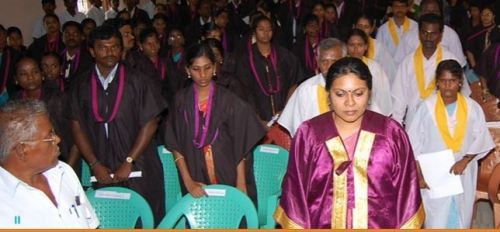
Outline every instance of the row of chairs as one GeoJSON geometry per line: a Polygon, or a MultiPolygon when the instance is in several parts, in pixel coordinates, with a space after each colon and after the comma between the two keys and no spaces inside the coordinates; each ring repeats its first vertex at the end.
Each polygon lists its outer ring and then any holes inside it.
{"type": "MultiPolygon", "coordinates": [[[[241,219],[245,218],[247,228],[275,228],[276,224],[273,218],[273,214],[276,209],[281,192],[281,183],[285,174],[288,162],[288,151],[279,146],[267,144],[258,146],[253,150],[254,160],[254,174],[256,183],[258,204],[256,208],[252,202],[244,193],[233,187],[222,185],[209,185],[204,187],[209,196],[200,198],[194,198],[189,194],[182,197],[177,169],[172,154],[162,146],[158,146],[158,154],[163,165],[165,193],[165,204],[167,215],[157,228],[184,228],[186,219],[190,228],[239,228],[241,219]]],[[[146,201],[137,193],[129,189],[114,187],[109,187],[96,190],[89,188],[86,194],[96,210],[101,223],[101,228],[134,228],[137,219],[141,218],[142,228],[153,228],[152,214],[146,201]]],[[[90,178],[90,171],[87,164],[82,161],[82,186],[91,187],[90,178]]]]}

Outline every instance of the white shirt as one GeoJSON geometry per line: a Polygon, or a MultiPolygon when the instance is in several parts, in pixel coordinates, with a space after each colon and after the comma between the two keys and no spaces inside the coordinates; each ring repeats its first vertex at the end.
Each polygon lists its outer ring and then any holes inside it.
{"type": "MultiPolygon", "coordinates": [[[[382,43],[391,55],[395,55],[397,46],[393,41],[391,33],[389,29],[389,22],[386,22],[380,26],[377,32],[376,39],[382,43]]],[[[409,21],[410,25],[409,30],[405,33],[403,30],[403,26],[396,26],[396,30],[400,43],[402,42],[402,36],[410,31],[415,28],[418,28],[418,24],[414,20],[407,18],[409,21]]]]}
{"type": "Polygon", "coordinates": [[[75,16],[73,16],[66,10],[65,10],[59,14],[60,23],[61,27],[67,22],[70,21],[74,21],[78,23],[81,23],[86,17],[83,13],[76,11],[75,16]]]}
{"type": "Polygon", "coordinates": [[[0,228],[76,228],[85,229],[96,228],[100,223],[93,208],[89,202],[76,174],[70,166],[63,162],[59,161],[57,165],[43,173],[49,184],[58,206],[55,206],[46,194],[40,190],[35,188],[20,180],[14,176],[4,168],[0,167],[0,198],[1,202],[0,213],[0,228]]]}
{"type": "MultiPolygon", "coordinates": [[[[418,88],[414,66],[414,54],[415,50],[406,56],[398,67],[395,78],[392,84],[391,89],[393,104],[393,112],[392,117],[398,122],[402,123],[406,113],[405,124],[411,121],[419,104],[425,99],[420,99],[420,94],[418,88]]],[[[423,65],[424,66],[425,86],[427,87],[431,81],[434,81],[435,71],[437,67],[436,58],[437,52],[436,52],[427,60],[424,56],[423,65]]],[[[458,61],[462,67],[464,64],[457,59],[455,55],[443,47],[443,53],[442,60],[452,59],[458,61]]],[[[465,96],[468,96],[472,93],[468,84],[465,78],[460,92],[465,96]]]]}
{"type": "Polygon", "coordinates": [[[104,12],[102,8],[98,8],[93,5],[92,5],[87,12],[87,17],[93,19],[96,23],[97,26],[101,26],[105,19],[105,17],[104,12]]]}
{"type": "MultiPolygon", "coordinates": [[[[409,53],[413,53],[420,44],[419,35],[419,30],[418,26],[417,26],[403,35],[400,40],[400,43],[396,50],[394,54],[394,60],[397,66],[409,53]]],[[[463,66],[466,64],[466,59],[462,49],[462,45],[457,33],[451,28],[445,25],[444,26],[444,27],[441,43],[439,44],[455,55],[457,61],[463,66]]]]}
{"type": "Polygon", "coordinates": [[[137,7],[147,12],[149,16],[150,20],[151,19],[154,17],[156,10],[155,4],[150,0],[148,0],[145,2],[137,7]]]}
{"type": "Polygon", "coordinates": [[[105,20],[112,19],[116,17],[118,13],[118,11],[116,11],[112,8],[109,9],[109,10],[105,12],[105,20]]]}
{"type": "MultiPolygon", "coordinates": [[[[117,63],[112,70],[110,72],[107,77],[104,77],[100,72],[97,66],[95,66],[96,73],[99,80],[104,90],[108,90],[107,89],[110,83],[114,80],[115,74],[117,71],[119,65],[117,63]]],[[[108,136],[108,125],[109,124],[105,123],[104,124],[106,135],[107,138],[108,136]]]]}

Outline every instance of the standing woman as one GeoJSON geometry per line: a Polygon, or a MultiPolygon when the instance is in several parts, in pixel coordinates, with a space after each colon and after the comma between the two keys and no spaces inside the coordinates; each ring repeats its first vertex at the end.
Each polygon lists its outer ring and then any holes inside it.
{"type": "Polygon", "coordinates": [[[420,228],[425,217],[421,200],[417,175],[416,164],[408,137],[403,128],[394,120],[374,112],[367,110],[372,88],[372,76],[368,68],[360,59],[348,57],[336,61],[330,68],[326,77],[326,89],[332,110],[304,122],[299,128],[293,139],[287,173],[284,178],[283,189],[279,206],[274,216],[277,222],[284,228],[323,228],[346,229],[404,228],[415,229],[420,228]]]}
{"type": "Polygon", "coordinates": [[[245,92],[241,93],[242,98],[252,105],[261,119],[267,122],[282,111],[288,97],[296,86],[303,78],[301,75],[302,72],[297,58],[288,50],[272,42],[273,34],[273,25],[270,19],[265,16],[258,16],[253,20],[252,27],[253,36],[246,41],[246,45],[241,53],[237,54],[238,59],[236,64],[235,77],[242,85],[245,92]]]}
{"type": "Polygon", "coordinates": [[[224,184],[236,187],[254,199],[256,197],[251,154],[251,148],[264,136],[265,131],[258,118],[250,106],[228,90],[218,85],[212,80],[216,73],[216,59],[210,47],[203,43],[194,45],[186,52],[186,71],[193,80],[193,84],[183,89],[176,94],[173,110],[169,115],[165,137],[166,147],[173,152],[178,169],[180,174],[183,192],[187,192],[197,198],[205,195],[201,186],[211,184],[224,184]]]}
{"type": "Polygon", "coordinates": [[[477,73],[481,61],[481,57],[483,52],[488,48],[491,43],[489,36],[492,31],[500,31],[500,27],[498,27],[495,21],[495,12],[492,6],[484,6],[481,10],[481,24],[477,26],[469,36],[468,36],[466,44],[467,46],[466,55],[471,66],[477,73]]]}
{"type": "Polygon", "coordinates": [[[300,36],[293,48],[293,53],[296,55],[303,66],[304,75],[306,78],[311,77],[317,74],[318,70],[317,59],[317,46],[321,40],[320,31],[320,25],[318,17],[312,14],[308,14],[303,18],[302,27],[304,31],[301,37],[300,36]]]}
{"type": "Polygon", "coordinates": [[[432,198],[431,191],[434,186],[429,187],[421,174],[420,167],[425,164],[421,163],[419,167],[419,178],[422,197],[426,214],[425,228],[459,228],[466,229],[471,227],[472,218],[475,199],[478,168],[478,161],[486,155],[495,145],[486,125],[485,118],[482,107],[475,101],[459,92],[464,80],[463,68],[456,60],[443,60],[438,65],[435,73],[438,92],[430,96],[420,104],[408,128],[408,132],[415,156],[419,156],[423,154],[449,150],[453,152],[454,163],[449,170],[441,170],[460,177],[463,193],[439,198],[432,198]]]}
{"type": "Polygon", "coordinates": [[[382,69],[385,71],[389,78],[394,78],[397,68],[394,62],[392,55],[388,51],[384,44],[372,37],[374,31],[376,27],[375,23],[375,19],[371,16],[367,14],[363,14],[358,18],[356,23],[355,28],[362,30],[367,35],[368,39],[368,46],[367,51],[365,55],[366,57],[374,60],[381,65],[382,69]]]}
{"type": "Polygon", "coordinates": [[[371,99],[372,99],[371,103],[368,108],[373,111],[380,113],[387,116],[391,115],[392,111],[392,101],[390,89],[390,82],[386,74],[379,64],[375,61],[365,56],[368,46],[368,36],[362,31],[358,29],[352,29],[347,38],[347,52],[349,56],[358,58],[362,60],[368,67],[373,77],[373,89],[371,99]]]}
{"type": "Polygon", "coordinates": [[[13,94],[11,100],[39,100],[45,102],[46,105],[52,119],[55,132],[64,139],[59,145],[61,153],[61,159],[71,165],[75,163],[78,154],[70,153],[73,143],[69,128],[69,121],[64,115],[67,110],[68,103],[67,98],[63,96],[63,93],[56,88],[51,88],[43,85],[44,77],[37,61],[29,57],[22,57],[17,63],[15,67],[15,78],[16,82],[21,88],[21,90],[13,94]]]}

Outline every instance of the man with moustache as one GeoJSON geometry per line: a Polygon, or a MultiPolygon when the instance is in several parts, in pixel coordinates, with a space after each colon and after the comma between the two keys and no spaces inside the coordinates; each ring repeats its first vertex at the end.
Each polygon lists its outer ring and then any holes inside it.
{"type": "Polygon", "coordinates": [[[155,223],[159,223],[165,212],[163,178],[162,166],[156,151],[157,145],[153,139],[157,129],[160,113],[166,108],[166,104],[159,92],[153,90],[153,86],[142,78],[142,74],[120,62],[123,49],[122,37],[119,31],[111,27],[102,26],[95,29],[91,34],[89,40],[90,51],[95,60],[95,67],[83,72],[76,80],[76,84],[71,91],[71,126],[75,143],[90,167],[97,180],[93,187],[114,186],[119,186],[131,188],[143,196],[152,208],[155,219],[155,223]],[[133,170],[140,177],[128,178],[133,170]]]}
{"type": "Polygon", "coordinates": [[[88,70],[92,65],[92,58],[86,48],[82,43],[84,41],[83,30],[81,24],[73,21],[67,21],[63,26],[63,41],[66,47],[61,54],[62,60],[62,75],[65,85],[65,89],[69,89],[71,83],[76,76],[77,75],[85,70],[88,70]]]}
{"type": "MultiPolygon", "coordinates": [[[[393,118],[402,124],[407,124],[412,120],[418,105],[436,91],[434,73],[439,62],[446,59],[460,60],[454,54],[448,51],[445,47],[440,45],[443,34],[443,19],[434,13],[420,16],[418,27],[419,27],[419,35],[420,45],[410,54],[405,57],[399,66],[391,88],[391,93],[393,100],[393,118]]],[[[463,95],[469,96],[472,91],[465,80],[462,90],[463,95]]]]}

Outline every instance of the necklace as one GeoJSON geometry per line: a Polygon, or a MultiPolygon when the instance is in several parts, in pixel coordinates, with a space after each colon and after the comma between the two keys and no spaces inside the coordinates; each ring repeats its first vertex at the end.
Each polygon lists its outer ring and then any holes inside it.
{"type": "Polygon", "coordinates": [[[92,110],[95,120],[100,123],[104,123],[102,122],[108,123],[112,121],[116,116],[118,112],[122,99],[124,90],[125,80],[125,69],[123,65],[119,65],[119,69],[118,90],[116,98],[114,104],[112,113],[110,117],[106,120],[101,115],[99,112],[98,107],[97,84],[97,76],[95,70],[92,74],[91,79],[91,96],[92,110]]]}

